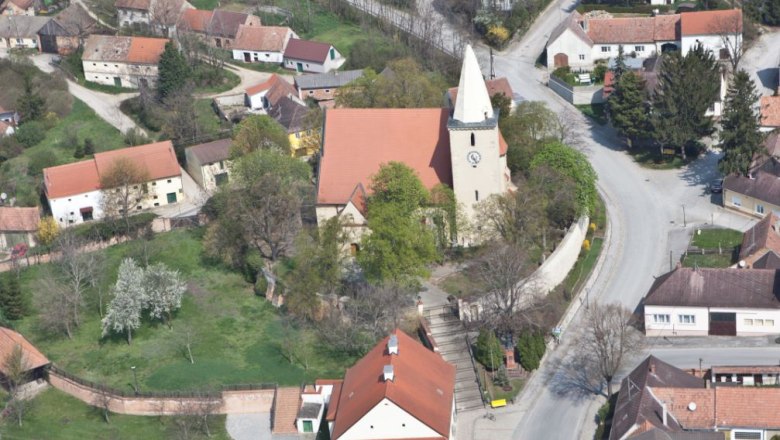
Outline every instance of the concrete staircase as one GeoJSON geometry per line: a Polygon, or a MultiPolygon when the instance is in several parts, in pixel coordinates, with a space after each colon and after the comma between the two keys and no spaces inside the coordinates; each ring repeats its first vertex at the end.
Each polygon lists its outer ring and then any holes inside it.
{"type": "Polygon", "coordinates": [[[445,305],[424,309],[424,315],[428,322],[432,336],[444,360],[456,366],[456,377],[455,390],[456,408],[458,412],[462,412],[484,408],[483,400],[472,361],[467,341],[467,331],[450,305],[445,305]]]}

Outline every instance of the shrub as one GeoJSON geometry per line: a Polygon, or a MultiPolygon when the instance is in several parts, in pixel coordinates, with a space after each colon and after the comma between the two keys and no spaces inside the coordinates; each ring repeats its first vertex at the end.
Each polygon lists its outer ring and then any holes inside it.
{"type": "Polygon", "coordinates": [[[46,137],[46,131],[42,122],[36,121],[31,121],[21,125],[16,132],[15,136],[17,141],[27,148],[34,146],[41,142],[46,137]]]}

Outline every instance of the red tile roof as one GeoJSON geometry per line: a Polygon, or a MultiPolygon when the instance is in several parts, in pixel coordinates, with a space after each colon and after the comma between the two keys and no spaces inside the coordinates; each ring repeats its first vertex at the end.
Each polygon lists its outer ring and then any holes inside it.
{"type": "Polygon", "coordinates": [[[37,231],[40,218],[40,213],[38,207],[0,207],[0,232],[17,231],[33,232],[37,231]]]}
{"type": "Polygon", "coordinates": [[[249,26],[241,25],[238,30],[235,41],[232,49],[257,51],[280,52],[284,51],[288,36],[292,35],[292,31],[289,27],[267,26],[249,26]]]}
{"type": "Polygon", "coordinates": [[[387,354],[386,347],[389,337],[382,340],[365,356],[346,372],[340,396],[332,438],[337,440],[369,411],[386,398],[433,430],[445,438],[449,438],[455,381],[455,367],[444,361],[440,355],[429,350],[397,328],[393,333],[398,339],[398,355],[387,354]],[[391,381],[383,381],[383,367],[392,364],[395,378],[391,381]]]}
{"type": "Polygon", "coordinates": [[[21,334],[5,327],[0,327],[0,373],[5,373],[5,361],[13,352],[16,346],[20,346],[22,350],[24,359],[26,363],[27,370],[31,370],[51,363],[46,357],[21,334]]]}
{"type": "Polygon", "coordinates": [[[716,34],[742,32],[743,19],[742,18],[742,11],[738,9],[733,9],[729,10],[716,10],[689,12],[681,13],[681,33],[684,36],[699,35],[712,35],[716,34]]]}
{"type": "Polygon", "coordinates": [[[768,127],[780,127],[780,96],[763,96],[760,100],[761,125],[768,127]]]}
{"type": "Polygon", "coordinates": [[[327,43],[318,42],[293,38],[290,39],[284,52],[284,58],[290,58],[298,60],[309,61],[319,63],[324,63],[327,59],[332,45],[327,43]]]}
{"type": "MultiPolygon", "coordinates": [[[[501,77],[490,80],[486,80],[485,84],[488,90],[488,95],[491,97],[497,94],[502,94],[510,99],[513,99],[513,91],[506,77],[501,77]]],[[[458,87],[453,87],[448,90],[453,106],[457,99],[458,87]]]]}

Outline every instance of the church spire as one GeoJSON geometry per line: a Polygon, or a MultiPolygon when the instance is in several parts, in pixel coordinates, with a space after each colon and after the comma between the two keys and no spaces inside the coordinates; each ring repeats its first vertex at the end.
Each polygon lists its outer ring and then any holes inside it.
{"type": "Polygon", "coordinates": [[[453,119],[464,123],[478,123],[493,117],[493,110],[489,95],[475,53],[470,45],[466,45],[453,117],[453,119]]]}

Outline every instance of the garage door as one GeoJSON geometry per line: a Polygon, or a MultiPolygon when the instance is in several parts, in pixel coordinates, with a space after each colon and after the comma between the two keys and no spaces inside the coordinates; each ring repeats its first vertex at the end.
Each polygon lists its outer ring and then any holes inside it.
{"type": "Polygon", "coordinates": [[[736,336],[736,313],[714,313],[710,313],[709,331],[709,335],[713,335],[736,336]]]}

